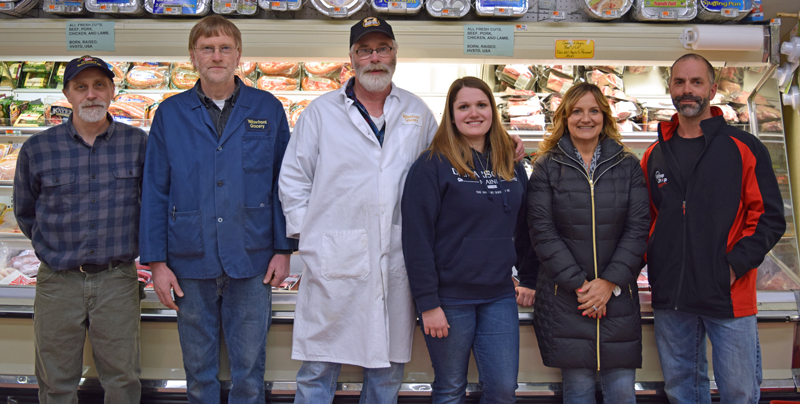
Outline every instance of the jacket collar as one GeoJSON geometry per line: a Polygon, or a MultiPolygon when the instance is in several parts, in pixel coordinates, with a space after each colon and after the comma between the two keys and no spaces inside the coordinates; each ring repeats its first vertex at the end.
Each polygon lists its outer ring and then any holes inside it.
{"type": "MultiPolygon", "coordinates": [[[[348,82],[344,84],[337,90],[336,89],[337,96],[341,101],[342,105],[351,105],[353,101],[348,98],[346,92],[348,85],[350,85],[351,81],[355,80],[355,77],[352,77],[348,82]]],[[[400,98],[400,91],[398,87],[392,82],[390,83],[392,88],[389,95],[388,94],[387,99],[391,97],[400,98]]]]}
{"type": "MultiPolygon", "coordinates": [[[[232,111],[225,129],[219,141],[220,146],[237,130],[240,125],[244,123],[244,116],[250,108],[250,105],[256,102],[256,98],[260,90],[257,90],[243,84],[238,77],[233,76],[239,85],[238,95],[232,111]]],[[[191,89],[192,93],[189,97],[189,102],[192,109],[205,108],[204,105],[195,89],[191,89]]],[[[202,120],[216,139],[216,128],[207,112],[203,111],[202,115],[202,120]]],[[[196,86],[200,86],[200,80],[198,80],[196,86]]]]}
{"type": "MultiPolygon", "coordinates": [[[[725,122],[721,108],[713,105],[710,109],[713,118],[711,118],[701,121],[700,125],[703,132],[704,136],[712,136],[725,122]]],[[[659,125],[659,137],[664,141],[668,141],[676,133],[679,123],[678,113],[674,114],[669,122],[661,122],[659,125]]]]}

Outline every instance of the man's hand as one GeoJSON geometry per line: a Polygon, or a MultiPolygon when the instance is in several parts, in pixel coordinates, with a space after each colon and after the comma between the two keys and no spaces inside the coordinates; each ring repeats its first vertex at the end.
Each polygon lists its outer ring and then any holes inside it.
{"type": "Polygon", "coordinates": [[[291,254],[275,254],[270,261],[267,272],[263,280],[263,284],[269,284],[274,287],[279,287],[282,282],[287,278],[290,272],[290,260],[291,254]]]}
{"type": "Polygon", "coordinates": [[[535,290],[524,287],[518,286],[515,288],[516,294],[517,302],[519,306],[528,307],[532,305],[534,301],[535,297],[535,290]]]}
{"type": "Polygon", "coordinates": [[[515,150],[515,161],[519,162],[523,159],[526,153],[525,154],[525,149],[524,144],[521,138],[517,135],[510,135],[511,139],[515,142],[516,145],[515,150]]]}
{"type": "Polygon", "coordinates": [[[606,314],[606,304],[610,298],[616,285],[608,281],[601,278],[597,278],[589,282],[584,284],[581,288],[576,291],[578,294],[578,302],[582,303],[577,309],[584,310],[583,315],[593,318],[599,317],[600,318],[606,314]]]}
{"type": "Polygon", "coordinates": [[[437,307],[437,308],[426,311],[422,313],[422,317],[425,334],[435,338],[443,338],[448,336],[449,325],[444,312],[441,307],[437,307]]]}
{"type": "Polygon", "coordinates": [[[734,271],[733,271],[731,266],[729,264],[730,276],[730,285],[731,287],[736,280],[736,275],[734,271]]]}
{"type": "Polygon", "coordinates": [[[152,274],[152,277],[154,289],[161,303],[168,308],[178,311],[179,309],[173,299],[171,292],[174,288],[175,295],[182,298],[184,295],[174,274],[165,262],[152,262],[149,263],[152,274]]]}

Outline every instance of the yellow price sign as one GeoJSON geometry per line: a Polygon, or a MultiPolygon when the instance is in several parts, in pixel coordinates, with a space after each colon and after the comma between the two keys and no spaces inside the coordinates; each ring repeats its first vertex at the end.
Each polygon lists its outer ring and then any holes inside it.
{"type": "Polygon", "coordinates": [[[594,58],[595,44],[593,40],[556,40],[555,49],[555,59],[590,59],[594,58]]]}

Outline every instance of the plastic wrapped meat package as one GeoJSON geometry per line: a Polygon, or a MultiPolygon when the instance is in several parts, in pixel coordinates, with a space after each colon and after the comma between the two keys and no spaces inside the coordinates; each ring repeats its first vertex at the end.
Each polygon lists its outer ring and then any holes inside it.
{"type": "Polygon", "coordinates": [[[301,87],[305,91],[329,91],[338,89],[342,86],[335,80],[324,76],[307,76],[302,79],[301,87]]]}
{"type": "Polygon", "coordinates": [[[144,0],[144,7],[147,12],[154,15],[169,16],[196,17],[201,17],[207,14],[211,8],[210,0],[144,0]]]}
{"type": "Polygon", "coordinates": [[[69,117],[73,110],[72,105],[65,99],[61,99],[45,106],[45,117],[46,125],[53,126],[58,125],[68,120],[69,117]]]}
{"type": "Polygon", "coordinates": [[[35,285],[40,263],[33,250],[14,251],[10,250],[4,244],[0,243],[0,274],[0,285],[16,285],[20,286],[31,285],[35,285]]]}
{"type": "MultiPolygon", "coordinates": [[[[756,116],[757,122],[762,123],[766,121],[780,121],[781,117],[781,111],[778,109],[773,107],[762,105],[756,105],[756,116]]],[[[741,107],[737,110],[740,123],[741,122],[750,122],[750,113],[746,105],[741,107]]]]}
{"type": "Polygon", "coordinates": [[[295,126],[300,115],[305,108],[310,102],[310,100],[303,100],[292,104],[290,108],[289,115],[289,123],[292,128],[295,126]]]}
{"type": "Polygon", "coordinates": [[[132,89],[167,89],[169,82],[168,68],[164,69],[150,66],[133,66],[126,75],[126,80],[127,88],[132,89]]]}
{"type": "Polygon", "coordinates": [[[626,68],[625,69],[627,73],[632,74],[643,74],[648,73],[653,70],[653,66],[626,66],[626,68]]]}
{"type": "Polygon", "coordinates": [[[603,71],[598,69],[593,69],[595,70],[588,71],[585,76],[587,81],[600,87],[607,86],[613,88],[613,89],[624,90],[624,86],[622,78],[618,75],[614,73],[607,73],[603,71]]]}
{"type": "Polygon", "coordinates": [[[756,290],[795,290],[800,289],[800,283],[796,275],[787,273],[780,268],[773,260],[773,256],[770,254],[765,257],[763,262],[758,268],[756,283],[756,290]]]}
{"type": "Polygon", "coordinates": [[[181,63],[174,63],[171,70],[170,77],[170,88],[184,90],[192,88],[199,78],[199,74],[195,69],[192,63],[186,62],[181,63]]]}
{"type": "Polygon", "coordinates": [[[341,69],[339,76],[339,82],[341,85],[345,85],[349,79],[353,77],[355,74],[354,70],[351,64],[349,63],[344,63],[341,69]]]}
{"type": "Polygon", "coordinates": [[[115,87],[120,88],[125,84],[125,78],[128,71],[130,67],[130,64],[126,62],[109,62],[110,67],[115,76],[113,80],[115,87]]]}
{"type": "Polygon", "coordinates": [[[132,16],[136,16],[143,15],[145,12],[143,0],[86,0],[86,9],[93,13],[132,16]]]}
{"type": "Polygon", "coordinates": [[[573,79],[559,74],[552,70],[545,76],[540,76],[539,83],[539,88],[543,91],[562,93],[562,94],[566,92],[573,84],[573,79]]]}
{"type": "Polygon", "coordinates": [[[299,89],[299,84],[297,79],[283,76],[268,76],[264,75],[257,80],[256,87],[259,89],[267,91],[294,91],[299,89]]]}
{"type": "Polygon", "coordinates": [[[506,122],[511,130],[532,130],[543,131],[545,126],[545,117],[541,102],[537,96],[535,95],[529,97],[525,96],[509,96],[500,106],[503,116],[508,119],[506,122]]]}
{"type": "Polygon", "coordinates": [[[258,74],[256,70],[258,64],[255,62],[244,62],[239,64],[235,73],[242,81],[246,85],[250,87],[254,87],[257,80],[258,74]]]}
{"type": "Polygon", "coordinates": [[[590,19],[597,20],[612,20],[620,18],[629,11],[633,4],[633,0],[577,0],[582,9],[590,19]]]}
{"type": "Polygon", "coordinates": [[[638,21],[653,22],[688,21],[694,19],[697,14],[697,7],[696,0],[681,0],[668,2],[657,0],[634,0],[634,6],[631,15],[633,19],[638,21]]]}
{"type": "Polygon", "coordinates": [[[145,120],[145,111],[149,105],[149,104],[143,102],[121,101],[114,101],[109,106],[108,111],[114,118],[114,120],[120,122],[137,127],[144,126],[145,120]]]}

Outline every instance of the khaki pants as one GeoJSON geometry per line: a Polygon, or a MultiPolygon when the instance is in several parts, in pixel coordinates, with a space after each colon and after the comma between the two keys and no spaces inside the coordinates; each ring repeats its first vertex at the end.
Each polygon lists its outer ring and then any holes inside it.
{"type": "Polygon", "coordinates": [[[140,301],[137,275],[135,265],[130,263],[95,274],[86,274],[76,271],[54,271],[42,262],[37,279],[34,307],[35,371],[38,381],[40,402],[45,404],[60,403],[77,403],[77,391],[82,372],[83,350],[87,329],[100,382],[105,391],[105,403],[139,403],[141,394],[140,373],[140,301]]]}

